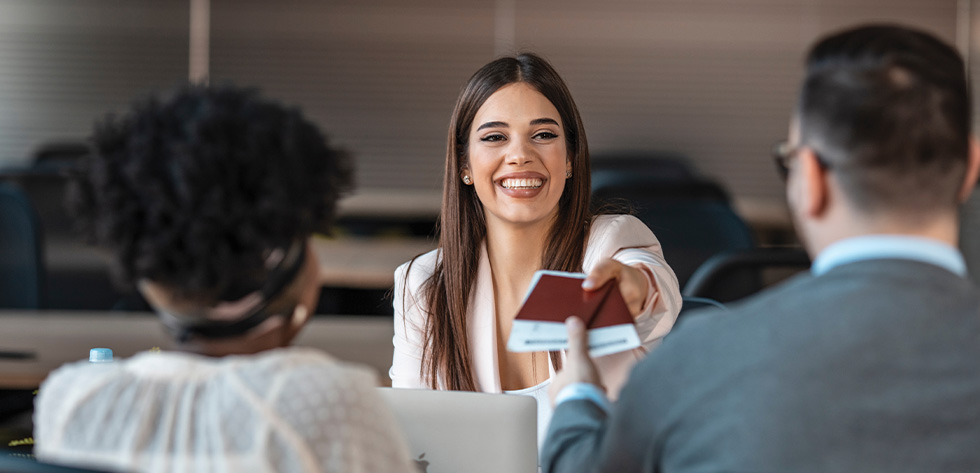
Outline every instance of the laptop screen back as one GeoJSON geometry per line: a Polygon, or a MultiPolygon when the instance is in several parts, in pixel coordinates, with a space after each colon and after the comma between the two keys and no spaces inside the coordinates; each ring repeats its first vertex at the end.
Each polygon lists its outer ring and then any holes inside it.
{"type": "Polygon", "coordinates": [[[537,412],[535,399],[525,396],[464,392],[379,388],[382,398],[387,401],[404,432],[411,451],[421,470],[427,473],[453,473],[457,472],[490,473],[510,472],[519,473],[536,473],[538,464],[537,453],[537,412]]]}

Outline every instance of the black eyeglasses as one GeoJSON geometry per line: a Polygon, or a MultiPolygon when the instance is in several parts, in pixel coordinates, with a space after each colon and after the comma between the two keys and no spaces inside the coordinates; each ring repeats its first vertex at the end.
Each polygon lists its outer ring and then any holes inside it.
{"type": "MultiPolygon", "coordinates": [[[[777,172],[782,180],[785,181],[788,179],[789,171],[789,161],[796,156],[802,148],[801,146],[795,146],[784,140],[776,143],[773,147],[772,152],[772,156],[776,166],[777,172]]],[[[827,170],[833,167],[817,153],[814,152],[818,164],[822,169],[827,170]]]]}

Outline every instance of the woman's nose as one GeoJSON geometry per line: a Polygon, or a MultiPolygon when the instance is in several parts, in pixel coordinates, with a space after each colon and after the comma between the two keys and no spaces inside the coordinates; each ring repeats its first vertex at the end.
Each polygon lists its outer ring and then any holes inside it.
{"type": "Polygon", "coordinates": [[[526,164],[534,159],[534,152],[533,148],[523,140],[514,140],[509,148],[507,152],[506,163],[519,166],[526,164]]]}

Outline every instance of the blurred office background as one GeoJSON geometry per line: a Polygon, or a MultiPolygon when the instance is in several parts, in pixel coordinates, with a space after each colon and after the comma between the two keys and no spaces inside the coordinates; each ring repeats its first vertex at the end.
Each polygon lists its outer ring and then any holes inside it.
{"type": "MultiPolygon", "coordinates": [[[[395,266],[435,246],[431,231],[439,210],[447,125],[456,95],[473,71],[497,56],[527,49],[549,58],[567,81],[582,113],[596,168],[604,168],[606,187],[596,194],[636,198],[639,213],[663,241],[666,258],[685,283],[685,296],[705,294],[726,301],[759,288],[760,274],[737,273],[733,283],[705,276],[718,250],[751,251],[795,243],[780,181],[770,158],[772,143],[785,138],[807,48],[819,35],[863,22],[896,22],[925,28],[959,47],[977,77],[980,46],[980,0],[372,0],[159,0],[0,0],[0,187],[11,183],[25,191],[39,218],[41,232],[35,236],[0,213],[0,301],[0,351],[13,359],[0,360],[0,442],[29,436],[33,392],[50,369],[84,356],[90,346],[110,346],[121,357],[170,342],[139,297],[111,286],[106,256],[75,238],[61,203],[65,171],[84,151],[84,141],[96,119],[109,112],[124,110],[134,96],[167,89],[189,79],[257,86],[267,95],[301,107],[332,139],[356,155],[358,191],[342,202],[340,235],[315,241],[324,289],[316,317],[297,342],[373,367],[384,384],[392,352],[389,289],[395,266]],[[10,262],[40,241],[39,273],[10,262]],[[6,243],[13,234],[26,234],[24,249],[6,243]],[[642,178],[640,187],[625,184],[623,176],[642,178]],[[711,293],[713,286],[742,293],[711,293]]],[[[974,275],[980,275],[980,194],[965,207],[962,244],[974,275]]],[[[810,263],[798,250],[763,252],[761,262],[775,261],[797,271],[810,263]]]]}
{"type": "MultiPolygon", "coordinates": [[[[806,49],[821,34],[861,22],[897,22],[924,28],[959,46],[975,69],[980,37],[980,7],[970,0],[501,0],[479,2],[439,0],[315,1],[199,0],[144,2],[109,0],[0,0],[0,167],[11,177],[36,167],[39,153],[72,153],[74,143],[82,142],[97,117],[123,108],[136,95],[169,88],[189,78],[258,86],[269,96],[300,106],[337,142],[356,154],[358,193],[342,203],[347,233],[383,237],[426,238],[439,208],[447,123],[459,88],[477,68],[499,55],[528,50],[551,59],[568,83],[582,113],[594,156],[674,156],[729,192],[735,211],[751,226],[759,244],[790,244],[793,239],[780,181],[768,156],[773,143],[785,138],[806,49]]],[[[964,247],[976,275],[980,270],[980,196],[965,209],[964,247]]],[[[39,203],[50,240],[68,231],[68,224],[48,215],[58,202],[39,203]]],[[[48,264],[77,257],[76,247],[49,246],[48,264]]],[[[78,278],[52,282],[49,293],[65,293],[80,283],[78,278]]],[[[71,298],[63,295],[55,308],[70,308],[71,298]]],[[[350,306],[336,305],[327,311],[352,312],[350,306]]]]}

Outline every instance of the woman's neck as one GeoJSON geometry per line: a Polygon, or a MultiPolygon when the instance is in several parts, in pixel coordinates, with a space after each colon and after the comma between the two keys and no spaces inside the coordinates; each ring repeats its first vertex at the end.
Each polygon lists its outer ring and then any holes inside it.
{"type": "Polygon", "coordinates": [[[535,385],[548,378],[547,354],[511,353],[505,348],[510,335],[514,320],[536,270],[541,268],[550,228],[547,223],[524,226],[502,225],[487,225],[487,249],[491,270],[495,304],[497,359],[501,387],[506,390],[520,389],[535,385]]]}
{"type": "Polygon", "coordinates": [[[535,271],[541,268],[550,226],[546,224],[540,224],[523,226],[503,225],[488,225],[487,232],[487,249],[494,280],[494,285],[497,291],[505,291],[511,294],[523,294],[531,280],[535,271]]]}

